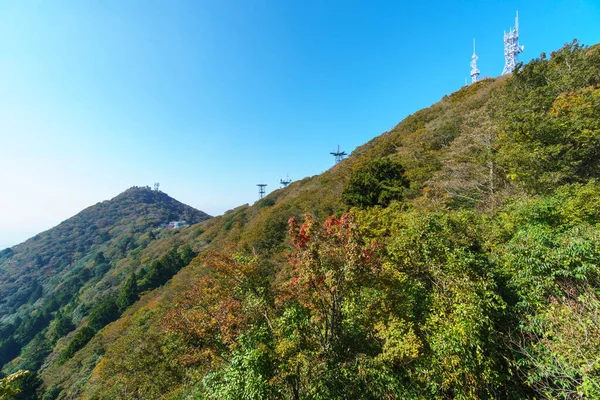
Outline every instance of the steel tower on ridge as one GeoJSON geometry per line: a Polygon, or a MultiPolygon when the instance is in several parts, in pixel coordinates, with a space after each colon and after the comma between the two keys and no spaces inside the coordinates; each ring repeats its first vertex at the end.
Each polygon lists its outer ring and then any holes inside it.
{"type": "Polygon", "coordinates": [[[348,155],[344,151],[340,151],[340,148],[338,144],[337,151],[331,152],[329,153],[335,157],[335,162],[336,164],[343,160],[344,156],[348,155]]]}
{"type": "Polygon", "coordinates": [[[474,49],[471,62],[470,65],[472,69],[471,70],[470,75],[472,79],[472,83],[474,83],[477,81],[479,74],[480,76],[480,71],[477,67],[477,63],[478,57],[476,54],[475,47],[475,38],[473,41],[473,49],[474,49]]]}
{"type": "Polygon", "coordinates": [[[502,74],[503,75],[507,74],[512,72],[518,62],[518,55],[524,51],[524,46],[519,45],[518,41],[519,37],[519,33],[518,31],[519,27],[518,22],[518,10],[517,12],[515,22],[515,28],[510,30],[508,33],[504,32],[504,45],[505,65],[502,74]]]}
{"type": "Polygon", "coordinates": [[[257,185],[259,189],[259,200],[264,198],[265,194],[265,188],[267,185],[268,184],[261,183],[259,184],[257,184],[257,185]]]}

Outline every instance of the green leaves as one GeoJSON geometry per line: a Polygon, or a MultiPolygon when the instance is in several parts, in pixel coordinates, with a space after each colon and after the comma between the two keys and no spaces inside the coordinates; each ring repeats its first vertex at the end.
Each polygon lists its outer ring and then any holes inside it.
{"type": "Polygon", "coordinates": [[[84,326],[77,332],[71,340],[66,348],[61,355],[61,361],[65,361],[72,357],[77,351],[84,347],[95,334],[95,330],[87,326],[84,326]]]}
{"type": "Polygon", "coordinates": [[[409,183],[408,179],[404,175],[405,169],[399,162],[390,160],[389,158],[379,158],[368,161],[365,165],[360,167],[353,172],[342,194],[342,198],[347,205],[351,207],[355,206],[361,208],[371,207],[376,205],[387,206],[392,200],[403,200],[403,190],[408,187],[409,183]]]}
{"type": "Polygon", "coordinates": [[[527,190],[533,193],[547,193],[563,184],[583,181],[600,175],[600,162],[597,155],[600,150],[600,91],[595,85],[600,81],[600,50],[596,48],[588,49],[574,42],[553,53],[550,59],[542,58],[535,60],[516,72],[506,86],[505,95],[498,98],[497,106],[503,131],[499,139],[500,146],[499,157],[508,169],[508,174],[513,180],[526,186],[527,190]]]}
{"type": "Polygon", "coordinates": [[[132,273],[125,283],[121,288],[119,293],[115,301],[120,313],[122,313],[132,304],[139,299],[139,290],[137,284],[137,278],[135,273],[132,273]]]}

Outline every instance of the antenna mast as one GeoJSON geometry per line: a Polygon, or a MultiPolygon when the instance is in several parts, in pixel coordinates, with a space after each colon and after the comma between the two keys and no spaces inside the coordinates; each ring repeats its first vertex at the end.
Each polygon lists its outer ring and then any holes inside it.
{"type": "Polygon", "coordinates": [[[518,27],[519,29],[518,20],[518,10],[516,14],[515,24],[515,28],[510,30],[508,33],[504,32],[504,45],[505,65],[502,74],[503,75],[507,74],[512,72],[518,62],[518,55],[524,51],[524,46],[519,45],[518,41],[519,37],[518,27]]]}
{"type": "Polygon", "coordinates": [[[159,189],[160,183],[156,182],[155,184],[154,182],[154,191],[159,191],[159,189]]]}
{"type": "Polygon", "coordinates": [[[259,186],[259,200],[264,198],[265,194],[265,187],[268,185],[266,184],[260,183],[262,184],[257,184],[258,188],[259,186]]]}
{"type": "Polygon", "coordinates": [[[477,81],[479,74],[480,76],[480,71],[477,67],[477,63],[478,57],[476,54],[475,47],[475,39],[473,39],[473,50],[472,60],[470,64],[471,68],[471,70],[470,75],[472,79],[472,83],[474,83],[477,81]]]}
{"type": "Polygon", "coordinates": [[[344,156],[348,155],[343,151],[340,151],[339,144],[337,147],[337,151],[331,152],[329,153],[335,157],[335,162],[336,164],[343,160],[344,156]]]}
{"type": "Polygon", "coordinates": [[[284,188],[288,186],[292,181],[289,177],[290,176],[286,176],[286,178],[281,178],[280,181],[281,187],[284,188]]]}

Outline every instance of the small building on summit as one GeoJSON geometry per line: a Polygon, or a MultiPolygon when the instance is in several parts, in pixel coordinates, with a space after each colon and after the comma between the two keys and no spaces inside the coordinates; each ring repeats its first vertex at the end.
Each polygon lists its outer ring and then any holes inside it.
{"type": "Polygon", "coordinates": [[[171,229],[184,227],[188,226],[187,221],[183,220],[178,220],[180,221],[171,221],[166,227],[167,229],[171,229]]]}

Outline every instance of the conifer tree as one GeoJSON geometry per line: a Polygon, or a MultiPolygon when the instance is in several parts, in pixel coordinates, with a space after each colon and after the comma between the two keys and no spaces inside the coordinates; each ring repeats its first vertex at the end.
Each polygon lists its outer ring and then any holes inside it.
{"type": "Polygon", "coordinates": [[[132,273],[121,289],[119,294],[116,300],[117,305],[121,313],[127,309],[132,304],[139,299],[137,280],[136,274],[132,273]]]}

